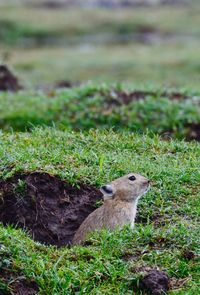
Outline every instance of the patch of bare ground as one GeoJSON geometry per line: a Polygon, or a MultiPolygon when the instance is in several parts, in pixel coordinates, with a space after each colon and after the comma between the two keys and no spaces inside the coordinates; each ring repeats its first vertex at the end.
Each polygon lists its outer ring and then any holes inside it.
{"type": "Polygon", "coordinates": [[[38,294],[39,288],[38,286],[34,280],[29,280],[22,275],[10,271],[4,268],[1,268],[0,271],[0,277],[2,281],[6,286],[7,284],[7,290],[0,289],[0,295],[33,295],[38,294]]]}
{"type": "Polygon", "coordinates": [[[102,195],[100,191],[93,187],[82,184],[77,188],[61,180],[57,177],[44,173],[35,172],[33,173],[17,175],[7,180],[0,181],[0,221],[4,224],[12,224],[20,228],[26,229],[31,235],[33,239],[42,243],[49,245],[51,244],[60,247],[60,246],[69,245],[76,231],[85,218],[93,211],[95,210],[96,202],[102,200],[102,195]]]}

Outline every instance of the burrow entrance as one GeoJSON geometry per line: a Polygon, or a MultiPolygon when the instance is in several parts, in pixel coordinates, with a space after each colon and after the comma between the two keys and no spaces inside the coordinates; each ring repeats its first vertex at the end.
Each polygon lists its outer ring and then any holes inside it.
{"type": "Polygon", "coordinates": [[[85,218],[97,207],[97,202],[102,200],[102,195],[100,191],[93,187],[82,184],[77,188],[63,181],[57,177],[44,173],[35,172],[33,173],[16,175],[9,179],[0,181],[0,220],[4,225],[8,224],[12,224],[19,228],[25,229],[29,231],[33,239],[48,245],[54,245],[59,246],[69,245],[76,231],[85,218]]]}

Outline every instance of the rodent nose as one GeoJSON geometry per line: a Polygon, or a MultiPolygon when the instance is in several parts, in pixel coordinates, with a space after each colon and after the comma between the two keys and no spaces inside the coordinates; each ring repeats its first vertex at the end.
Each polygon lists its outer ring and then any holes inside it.
{"type": "Polygon", "coordinates": [[[151,181],[147,179],[143,182],[146,184],[150,185],[151,181]]]}
{"type": "Polygon", "coordinates": [[[112,187],[109,185],[105,185],[101,187],[101,191],[102,189],[105,193],[109,194],[112,194],[113,192],[112,187]]]}
{"type": "Polygon", "coordinates": [[[102,189],[106,191],[106,185],[105,185],[101,187],[102,189]]]}

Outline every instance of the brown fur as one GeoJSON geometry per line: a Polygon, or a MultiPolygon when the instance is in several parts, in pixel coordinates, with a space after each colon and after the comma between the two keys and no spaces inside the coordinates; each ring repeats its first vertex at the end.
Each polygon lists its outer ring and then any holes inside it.
{"type": "Polygon", "coordinates": [[[107,185],[102,187],[101,190],[104,195],[104,201],[103,205],[91,213],[83,222],[80,226],[75,235],[73,239],[73,244],[81,244],[86,238],[89,233],[104,228],[111,230],[113,230],[118,227],[121,228],[125,225],[130,224],[133,228],[134,224],[138,199],[145,193],[146,193],[149,187],[149,181],[144,177],[136,173],[132,173],[116,179],[107,185]],[[128,178],[135,176],[136,180],[131,180],[128,178]]]}

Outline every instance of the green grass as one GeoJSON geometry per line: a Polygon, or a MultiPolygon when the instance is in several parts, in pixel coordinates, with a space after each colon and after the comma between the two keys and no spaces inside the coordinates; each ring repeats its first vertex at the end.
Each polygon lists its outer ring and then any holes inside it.
{"type": "MultiPolygon", "coordinates": [[[[47,125],[51,126],[54,125],[62,130],[67,128],[87,130],[91,128],[112,128],[116,130],[126,130],[142,133],[148,130],[151,132],[161,134],[169,132],[171,136],[179,138],[188,137],[190,132],[190,125],[195,124],[200,124],[200,102],[198,93],[195,94],[190,91],[182,90],[181,93],[189,97],[178,100],[172,100],[161,94],[163,92],[156,89],[154,95],[146,95],[144,99],[138,101],[134,100],[130,103],[126,105],[120,103],[120,99],[115,97],[115,93],[107,86],[96,86],[91,84],[67,90],[52,91],[48,94],[40,93],[32,93],[24,91],[17,94],[7,93],[0,94],[0,127],[6,130],[24,131],[32,129],[35,126],[47,125]]],[[[122,92],[124,88],[117,84],[117,89],[122,92]]]]}
{"type": "MultiPolygon", "coordinates": [[[[158,267],[167,272],[169,276],[185,282],[178,290],[172,290],[169,294],[198,294],[199,290],[198,280],[199,268],[198,260],[199,242],[199,192],[200,176],[199,172],[200,158],[200,146],[196,143],[189,143],[178,141],[162,142],[158,136],[151,138],[147,135],[141,136],[131,133],[118,134],[111,131],[98,131],[90,130],[88,134],[67,131],[65,132],[47,128],[45,129],[36,129],[31,133],[15,133],[11,134],[1,133],[0,140],[0,176],[6,178],[19,172],[30,171],[44,171],[58,176],[75,185],[82,182],[97,186],[104,184],[113,179],[131,171],[136,171],[150,178],[153,183],[151,191],[139,202],[139,216],[146,221],[142,224],[137,224],[133,231],[127,227],[122,231],[111,233],[104,231],[101,235],[95,234],[91,237],[92,245],[86,248],[78,247],[57,249],[53,247],[47,247],[33,241],[24,233],[11,227],[0,226],[1,235],[1,268],[13,271],[17,277],[19,273],[27,278],[36,280],[42,294],[131,294],[137,285],[139,279],[144,273],[135,271],[140,267],[158,267]],[[192,260],[187,260],[183,253],[188,250],[194,252],[196,257],[192,260]],[[133,260],[128,262],[121,259],[128,254],[133,256],[133,260]],[[159,216],[156,224],[153,220],[155,216],[159,216]]],[[[16,193],[20,193],[23,188],[22,183],[16,193]]],[[[7,288],[4,283],[1,288],[7,288]]]]}

